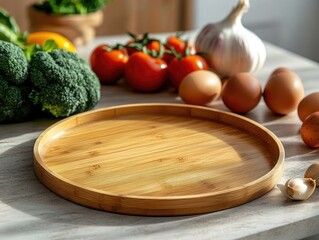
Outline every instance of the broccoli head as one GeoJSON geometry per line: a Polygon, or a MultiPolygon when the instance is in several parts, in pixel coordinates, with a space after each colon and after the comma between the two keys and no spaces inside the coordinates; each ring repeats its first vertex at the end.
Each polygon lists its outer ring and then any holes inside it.
{"type": "Polygon", "coordinates": [[[9,82],[4,78],[0,74],[0,123],[18,122],[30,119],[35,111],[34,107],[28,96],[31,90],[29,86],[25,83],[20,85],[15,85],[9,82]]]}
{"type": "Polygon", "coordinates": [[[20,84],[24,82],[27,78],[28,74],[28,62],[22,50],[17,46],[11,43],[3,41],[0,40],[0,75],[2,75],[2,77],[15,84],[20,84]]]}
{"type": "Polygon", "coordinates": [[[66,117],[78,113],[86,111],[94,107],[98,102],[100,98],[100,83],[97,77],[86,62],[76,54],[62,49],[58,49],[51,52],[46,52],[40,51],[33,55],[30,62],[29,73],[29,77],[32,83],[32,90],[29,96],[34,104],[39,104],[43,111],[47,112],[55,117],[66,117]]]}
{"type": "Polygon", "coordinates": [[[29,119],[33,112],[33,105],[28,96],[31,91],[29,84],[27,83],[28,69],[28,63],[21,49],[15,45],[8,42],[0,41],[0,110],[0,123],[15,122],[23,121],[29,119]]]}

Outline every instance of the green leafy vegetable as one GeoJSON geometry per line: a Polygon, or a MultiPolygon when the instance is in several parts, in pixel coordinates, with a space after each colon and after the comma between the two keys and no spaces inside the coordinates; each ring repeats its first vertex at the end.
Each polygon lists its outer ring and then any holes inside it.
{"type": "Polygon", "coordinates": [[[1,8],[0,9],[0,40],[7,42],[13,43],[14,44],[21,48],[26,57],[30,62],[32,55],[39,51],[44,51],[49,52],[59,48],[58,47],[57,43],[53,40],[49,40],[45,42],[44,46],[39,46],[41,45],[35,44],[27,45],[27,41],[28,33],[26,32],[20,32],[19,26],[17,24],[15,20],[12,16],[10,16],[8,12],[1,8]]]}
{"type": "Polygon", "coordinates": [[[43,46],[41,46],[37,44],[32,44],[23,46],[22,49],[28,61],[30,61],[33,55],[40,51],[50,52],[54,50],[59,49],[58,45],[57,44],[54,40],[50,39],[45,42],[43,46]]]}
{"type": "Polygon", "coordinates": [[[13,43],[18,46],[21,47],[25,45],[26,41],[26,35],[25,33],[21,33],[19,27],[16,22],[14,18],[10,16],[8,12],[1,8],[0,9],[0,40],[1,40],[13,43]]]}
{"type": "Polygon", "coordinates": [[[0,9],[0,24],[5,26],[11,31],[16,34],[19,34],[20,32],[19,26],[17,24],[14,18],[11,17],[4,9],[0,9]]]}
{"type": "Polygon", "coordinates": [[[40,2],[33,4],[33,5],[37,10],[50,14],[59,14],[63,15],[74,14],[86,14],[95,12],[100,9],[104,8],[109,1],[110,3],[110,0],[72,0],[74,1],[66,0],[47,0],[40,2]]]}
{"type": "Polygon", "coordinates": [[[46,52],[50,52],[54,50],[59,49],[57,44],[54,40],[50,39],[51,40],[47,40],[44,44],[42,48],[42,50],[46,52]]]}

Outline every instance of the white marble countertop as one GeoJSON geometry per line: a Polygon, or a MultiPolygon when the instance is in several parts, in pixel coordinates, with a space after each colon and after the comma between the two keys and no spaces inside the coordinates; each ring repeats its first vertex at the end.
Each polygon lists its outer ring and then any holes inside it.
{"type": "MultiPolygon", "coordinates": [[[[171,217],[152,217],[132,216],[110,213],[92,209],[75,204],[56,195],[39,182],[33,171],[33,144],[41,132],[57,120],[39,119],[34,121],[16,124],[0,125],[0,239],[130,239],[181,239],[185,240],[204,239],[299,239],[319,233],[319,190],[317,189],[312,197],[306,201],[296,202],[286,199],[277,187],[265,195],[256,200],[237,207],[212,213],[189,216],[171,217]]],[[[262,101],[255,109],[246,116],[259,122],[275,133],[283,143],[286,153],[284,172],[279,183],[283,183],[290,177],[301,176],[309,165],[318,159],[318,150],[310,149],[303,144],[299,134],[301,123],[297,116],[296,112],[281,117],[272,115],[262,101]]],[[[267,44],[268,57],[264,67],[255,74],[264,83],[271,72],[276,68],[282,66],[290,67],[301,76],[307,94],[319,90],[319,65],[311,61],[271,45],[267,44]]],[[[150,102],[181,102],[174,93],[168,91],[155,94],[138,94],[120,86],[103,86],[102,91],[102,98],[97,108],[129,103],[150,102]]],[[[99,38],[84,48],[80,49],[79,54],[87,59],[91,50],[99,43],[125,41],[124,37],[111,37],[107,38],[99,38]]],[[[227,110],[220,101],[215,106],[220,109],[227,110]]]]}

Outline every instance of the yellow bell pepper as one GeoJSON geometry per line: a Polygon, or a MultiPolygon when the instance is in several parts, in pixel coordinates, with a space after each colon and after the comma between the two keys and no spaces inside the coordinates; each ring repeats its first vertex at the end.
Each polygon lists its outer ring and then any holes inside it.
{"type": "Polygon", "coordinates": [[[42,46],[46,41],[51,39],[55,41],[60,49],[65,49],[72,52],[76,52],[76,49],[72,42],[60,34],[52,32],[33,32],[35,33],[30,33],[27,39],[27,44],[38,44],[42,46]]]}

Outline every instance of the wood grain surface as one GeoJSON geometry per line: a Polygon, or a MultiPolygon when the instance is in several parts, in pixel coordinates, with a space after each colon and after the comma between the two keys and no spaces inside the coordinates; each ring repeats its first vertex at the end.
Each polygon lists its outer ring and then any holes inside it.
{"type": "Polygon", "coordinates": [[[37,176],[46,186],[59,195],[74,202],[90,207],[113,212],[142,215],[183,215],[215,211],[239,205],[261,196],[273,188],[282,174],[284,158],[284,149],[275,135],[257,123],[241,116],[207,108],[178,104],[135,104],[101,109],[73,116],[61,121],[45,130],[37,140],[34,147],[34,168],[37,176]]]}

